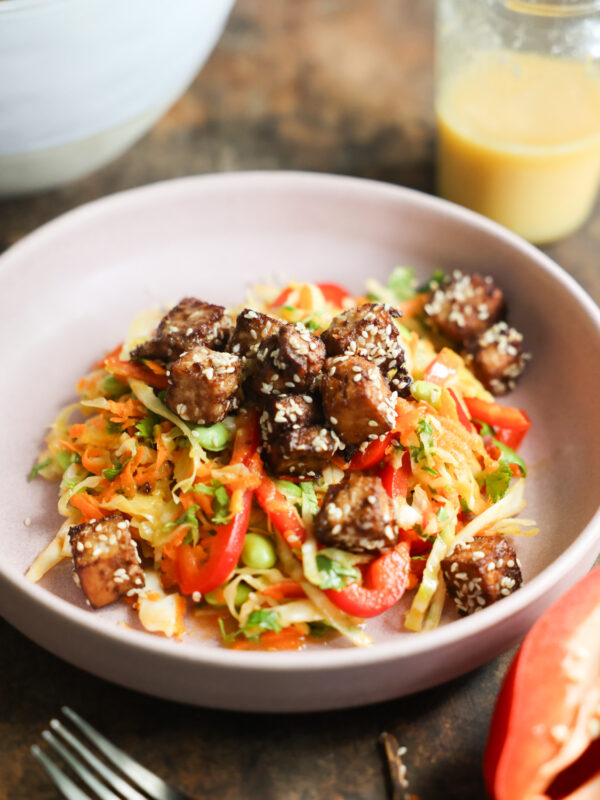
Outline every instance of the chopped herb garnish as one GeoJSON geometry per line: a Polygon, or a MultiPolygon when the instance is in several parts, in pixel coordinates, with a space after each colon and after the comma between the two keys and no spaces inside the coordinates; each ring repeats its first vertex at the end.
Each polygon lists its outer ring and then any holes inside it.
{"type": "Polygon", "coordinates": [[[527,475],[527,471],[525,463],[521,457],[511,448],[498,440],[494,439],[494,445],[500,449],[500,456],[499,461],[508,465],[513,464],[518,465],[524,477],[527,475]]]}
{"type": "Polygon", "coordinates": [[[413,269],[408,267],[396,267],[393,271],[387,283],[387,288],[393,292],[399,302],[412,299],[415,294],[415,287],[416,283],[413,269]]]}
{"type": "Polygon", "coordinates": [[[214,488],[204,483],[199,483],[194,485],[185,491],[191,491],[202,494],[210,496],[214,496],[214,488]]]}
{"type": "Polygon", "coordinates": [[[154,428],[157,424],[160,424],[160,417],[152,412],[147,412],[149,413],[135,425],[136,429],[142,438],[152,440],[154,428]]]}
{"type": "Polygon", "coordinates": [[[437,289],[444,280],[445,278],[445,273],[440,269],[434,271],[433,275],[424,283],[417,287],[416,292],[418,293],[422,293],[437,289]]]}
{"type": "Polygon", "coordinates": [[[36,477],[39,472],[47,467],[51,464],[51,459],[49,458],[45,460],[34,465],[29,473],[28,480],[31,481],[36,477]]]}
{"type": "MultiPolygon", "coordinates": [[[[412,459],[419,463],[424,462],[427,464],[435,454],[433,434],[433,427],[427,418],[423,417],[418,422],[416,428],[416,434],[419,441],[419,446],[411,446],[410,449],[412,459]]],[[[437,475],[437,472],[424,468],[427,472],[437,475]]]]}
{"type": "Polygon", "coordinates": [[[245,624],[238,630],[231,633],[226,632],[224,623],[221,617],[218,618],[222,639],[225,644],[229,644],[239,636],[244,635],[248,640],[258,642],[260,639],[260,635],[266,631],[273,631],[279,633],[282,629],[278,613],[270,609],[257,609],[250,614],[245,624]]]}
{"type": "Polygon", "coordinates": [[[485,486],[486,492],[494,504],[503,497],[508,489],[512,476],[512,472],[508,463],[501,461],[497,469],[491,473],[482,472],[478,477],[478,481],[480,485],[485,486]]]}
{"type": "Polygon", "coordinates": [[[269,609],[257,609],[250,614],[245,624],[241,630],[248,639],[257,639],[263,632],[268,630],[276,632],[280,632],[282,628],[280,622],[279,616],[276,611],[269,609]]]}
{"type": "Polygon", "coordinates": [[[102,471],[103,476],[109,480],[109,481],[113,481],[122,471],[130,459],[122,463],[119,461],[116,462],[112,468],[107,468],[102,471]]]}
{"type": "Polygon", "coordinates": [[[163,527],[164,532],[170,530],[181,525],[189,525],[193,531],[197,533],[199,528],[199,523],[196,514],[199,509],[198,505],[194,504],[189,506],[181,516],[175,520],[165,524],[163,527]]]}
{"type": "Polygon", "coordinates": [[[361,575],[359,570],[349,564],[345,564],[323,555],[317,554],[316,558],[316,562],[320,575],[319,587],[323,590],[327,589],[342,590],[348,583],[360,580],[361,575]]]}
{"type": "Polygon", "coordinates": [[[509,464],[517,464],[525,478],[527,475],[527,469],[524,461],[512,448],[495,438],[495,431],[488,423],[478,420],[476,420],[480,427],[480,435],[483,437],[488,436],[492,437],[492,444],[500,450],[499,462],[509,464]]]}
{"type": "Polygon", "coordinates": [[[123,432],[122,426],[118,423],[109,420],[106,424],[106,432],[113,435],[115,434],[119,434],[123,432]]]}
{"type": "Polygon", "coordinates": [[[306,515],[313,516],[317,514],[319,510],[319,505],[312,482],[302,482],[300,485],[302,504],[302,516],[306,515]]]}
{"type": "Polygon", "coordinates": [[[217,481],[213,481],[213,487],[214,493],[213,498],[213,516],[211,520],[212,524],[216,526],[220,526],[226,524],[230,521],[230,507],[229,509],[230,499],[229,494],[223,485],[217,481]]]}

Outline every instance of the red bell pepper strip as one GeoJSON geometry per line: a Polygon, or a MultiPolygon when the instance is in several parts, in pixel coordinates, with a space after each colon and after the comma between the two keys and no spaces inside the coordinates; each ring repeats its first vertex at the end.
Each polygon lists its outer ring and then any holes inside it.
{"type": "Polygon", "coordinates": [[[409,451],[406,449],[402,455],[401,467],[396,467],[390,463],[385,463],[377,473],[381,479],[385,490],[390,498],[395,499],[399,497],[406,498],[408,490],[408,482],[412,472],[409,451]]]}
{"type": "Polygon", "coordinates": [[[425,380],[441,386],[445,385],[447,381],[454,377],[463,364],[463,360],[454,351],[445,346],[429,364],[426,369],[424,375],[425,380]]]}
{"type": "Polygon", "coordinates": [[[264,470],[261,470],[262,474],[261,483],[255,491],[256,499],[274,527],[292,549],[297,549],[303,544],[306,538],[306,529],[296,509],[276,487],[273,481],[264,474],[264,470]]]}
{"type": "MultiPolygon", "coordinates": [[[[228,577],[237,564],[242,550],[248,526],[254,492],[249,489],[243,492],[241,509],[228,524],[217,527],[215,537],[211,542],[210,554],[208,559],[201,564],[200,558],[204,556],[204,550],[191,545],[181,544],[175,553],[175,571],[178,583],[184,595],[199,592],[204,594],[220,586],[228,577]]],[[[257,429],[256,414],[251,413],[240,416],[230,463],[243,463],[249,465],[256,451],[257,443],[257,429]]]]}
{"type": "MultiPolygon", "coordinates": [[[[317,283],[316,285],[321,291],[326,301],[331,303],[336,306],[341,308],[345,297],[352,297],[344,288],[332,283],[317,283]]],[[[292,287],[287,286],[270,305],[270,308],[276,308],[284,305],[292,291],[292,287]]]]}
{"type": "Polygon", "coordinates": [[[317,286],[321,291],[326,301],[340,308],[343,308],[343,302],[346,298],[351,297],[347,290],[337,284],[329,283],[318,283],[317,286]]]}
{"type": "Polygon", "coordinates": [[[383,438],[379,438],[371,442],[364,451],[356,453],[352,458],[348,466],[349,470],[365,470],[376,466],[383,460],[386,451],[394,435],[394,432],[388,432],[383,438]]]}
{"type": "Polygon", "coordinates": [[[248,526],[253,495],[252,490],[246,490],[243,495],[242,508],[229,524],[217,527],[217,533],[211,544],[209,559],[199,564],[199,551],[194,545],[181,544],[177,550],[175,560],[176,577],[182,592],[187,595],[197,591],[204,594],[217,588],[225,581],[237,565],[243,546],[248,526]]]}
{"type": "Polygon", "coordinates": [[[599,690],[597,666],[600,660],[600,568],[595,568],[544,613],[526,637],[506,677],[496,705],[484,759],[484,772],[488,791],[493,800],[543,800],[547,798],[566,798],[583,784],[589,792],[576,795],[582,798],[600,797],[599,739],[592,743],[594,710],[586,700],[599,690]],[[578,716],[581,722],[579,746],[561,763],[556,759],[564,745],[569,742],[578,716]]]}
{"type": "Polygon", "coordinates": [[[351,583],[341,590],[327,590],[325,593],[332,602],[343,611],[357,617],[367,618],[379,615],[398,602],[404,593],[408,580],[410,564],[409,548],[406,542],[402,542],[392,550],[380,556],[372,561],[367,568],[364,584],[351,583]]]}
{"type": "Polygon", "coordinates": [[[495,429],[497,439],[511,448],[516,450],[521,443],[525,435],[531,426],[531,421],[523,410],[486,401],[479,398],[469,397],[464,400],[472,419],[480,420],[487,423],[495,429]]]}

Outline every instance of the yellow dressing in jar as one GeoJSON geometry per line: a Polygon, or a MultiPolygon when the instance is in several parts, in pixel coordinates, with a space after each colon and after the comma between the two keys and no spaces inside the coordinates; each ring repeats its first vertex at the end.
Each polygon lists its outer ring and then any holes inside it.
{"type": "Polygon", "coordinates": [[[600,180],[600,77],[590,64],[571,60],[518,52],[483,52],[460,70],[446,76],[439,86],[436,106],[438,129],[438,191],[442,196],[488,216],[536,243],[553,241],[571,233],[584,222],[593,205],[600,180]]]}

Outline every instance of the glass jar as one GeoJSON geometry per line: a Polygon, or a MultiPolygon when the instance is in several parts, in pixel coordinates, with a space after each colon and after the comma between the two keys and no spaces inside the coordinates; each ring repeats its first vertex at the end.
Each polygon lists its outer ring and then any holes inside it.
{"type": "Polygon", "coordinates": [[[438,137],[437,162],[437,183],[439,195],[471,208],[499,222],[537,244],[554,241],[575,231],[590,214],[600,182],[600,0],[438,0],[436,110],[438,137]]]}

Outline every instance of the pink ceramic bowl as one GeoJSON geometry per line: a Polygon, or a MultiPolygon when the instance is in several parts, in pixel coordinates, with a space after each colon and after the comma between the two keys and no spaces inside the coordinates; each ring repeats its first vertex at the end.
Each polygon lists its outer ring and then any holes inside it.
{"type": "Polygon", "coordinates": [[[518,641],[543,610],[589,568],[600,548],[597,508],[600,465],[599,371],[600,315],[592,301],[569,276],[535,248],[500,227],[460,207],[402,188],[349,178],[289,173],[249,173],[189,178],[141,188],[84,206],[31,234],[0,258],[0,353],[6,378],[0,401],[4,453],[0,470],[1,531],[0,609],[6,618],[34,641],[72,663],[112,681],[170,699],[222,708],[269,712],[322,710],[375,702],[424,689],[478,666],[518,641]],[[526,377],[507,402],[527,409],[534,423],[522,452],[531,468],[526,490],[527,514],[540,522],[540,535],[516,542],[524,567],[525,585],[520,591],[474,616],[458,620],[449,614],[440,629],[417,635],[403,632],[398,608],[368,625],[376,644],[361,651],[343,643],[301,652],[241,652],[222,649],[195,629],[179,643],[139,631],[123,605],[95,612],[87,610],[64,562],[39,585],[28,584],[23,573],[58,527],[55,485],[25,480],[42,442],[45,427],[72,396],[76,380],[96,358],[121,340],[134,313],[191,294],[225,304],[241,301],[247,284],[262,278],[282,276],[340,282],[359,292],[367,275],[384,279],[396,264],[413,265],[421,277],[436,268],[482,270],[493,275],[506,290],[513,323],[523,331],[534,357],[526,377]]]}

